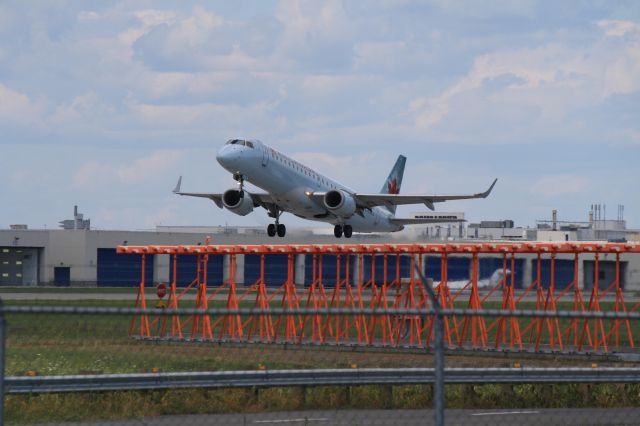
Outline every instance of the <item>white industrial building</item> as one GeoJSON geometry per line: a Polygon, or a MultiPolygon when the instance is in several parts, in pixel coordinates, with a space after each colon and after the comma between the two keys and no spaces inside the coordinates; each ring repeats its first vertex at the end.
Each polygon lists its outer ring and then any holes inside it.
{"type": "MultiPolygon", "coordinates": [[[[209,238],[212,244],[320,244],[397,243],[471,241],[524,241],[639,240],[640,233],[626,229],[626,224],[619,213],[618,220],[605,220],[598,215],[593,205],[587,222],[558,222],[555,210],[550,221],[539,220],[536,228],[516,227],[512,220],[495,220],[466,225],[464,212],[415,212],[411,217],[446,220],[440,223],[407,227],[403,232],[388,234],[354,234],[350,240],[336,239],[328,227],[313,229],[292,229],[284,240],[267,237],[266,229],[254,227],[232,227],[160,226],[152,231],[114,231],[90,229],[90,221],[74,210],[74,219],[60,222],[62,230],[29,230],[26,225],[11,225],[9,229],[0,230],[0,285],[130,286],[140,281],[141,271],[139,256],[117,254],[115,248],[119,245],[191,245],[204,244],[209,238]]],[[[148,256],[145,275],[150,282],[170,282],[172,273],[169,255],[148,256]]],[[[624,255],[621,263],[622,283],[626,290],[640,290],[640,255],[624,255]]],[[[257,259],[238,255],[236,277],[239,283],[252,284],[258,267],[257,259]]],[[[518,286],[526,286],[533,281],[534,256],[519,255],[516,264],[518,286]]],[[[449,280],[463,280],[469,276],[470,264],[468,255],[449,258],[449,280]]],[[[556,281],[568,283],[572,280],[574,268],[572,257],[568,255],[558,255],[555,269],[556,281]]],[[[229,276],[229,259],[221,255],[210,258],[210,276],[222,280],[229,276]]],[[[594,262],[592,257],[582,256],[579,267],[580,286],[588,288],[593,281],[594,262]]],[[[611,282],[615,274],[615,262],[604,254],[600,260],[600,283],[611,282]]],[[[296,263],[296,284],[307,283],[311,273],[308,259],[299,254],[296,263]]],[[[276,283],[286,272],[283,258],[273,255],[267,260],[271,276],[276,283]]],[[[179,258],[178,278],[184,280],[195,273],[195,262],[192,255],[179,258]]],[[[503,265],[500,257],[483,256],[480,267],[485,276],[503,265]]],[[[424,259],[426,273],[438,276],[438,259],[424,259]]],[[[408,262],[404,262],[400,271],[408,276],[408,262]]]]}
{"type": "MultiPolygon", "coordinates": [[[[417,242],[408,234],[355,236],[350,240],[337,240],[331,235],[316,234],[309,230],[288,233],[285,241],[268,237],[262,228],[196,228],[165,227],[152,231],[52,230],[32,230],[18,229],[0,230],[0,285],[121,286],[135,286],[141,279],[140,255],[118,255],[114,249],[119,245],[202,245],[210,236],[212,244],[242,244],[283,243],[294,244],[353,243],[417,242]]],[[[640,290],[640,255],[624,254],[621,258],[621,283],[626,290],[640,290]]],[[[171,278],[170,259],[168,255],[147,255],[147,282],[169,282],[171,278]]],[[[534,255],[518,255],[516,259],[516,278],[518,287],[526,287],[533,281],[536,268],[534,255]]],[[[258,260],[238,255],[236,275],[238,283],[248,285],[255,281],[259,268],[258,260]]],[[[560,288],[573,280],[573,259],[571,255],[558,255],[555,264],[556,283],[560,288]]],[[[449,257],[449,280],[466,280],[470,275],[470,256],[453,256],[449,257]]],[[[274,282],[282,284],[286,276],[286,255],[268,255],[267,268],[274,282]]],[[[209,274],[214,280],[223,280],[229,276],[229,262],[227,257],[220,255],[210,257],[209,274]]],[[[594,257],[583,254],[580,258],[579,269],[580,286],[588,289],[593,281],[594,257]]],[[[615,256],[601,255],[599,265],[600,285],[608,285],[615,278],[615,256]]],[[[296,283],[302,285],[309,282],[309,260],[303,255],[296,255],[296,283]]],[[[502,258],[498,256],[481,256],[481,273],[486,276],[502,267],[502,258]]],[[[195,262],[186,255],[179,260],[179,277],[184,280],[179,284],[185,285],[195,270],[195,262]]],[[[439,277],[439,260],[437,256],[425,256],[424,262],[427,276],[439,277]]],[[[408,262],[402,262],[401,271],[403,277],[409,276],[408,262]]],[[[548,258],[543,263],[543,275],[549,275],[548,258]]],[[[336,273],[331,261],[327,260],[326,264],[336,273]]],[[[332,276],[330,269],[325,276],[332,276]]],[[[359,269],[353,265],[352,271],[359,269]]]]}

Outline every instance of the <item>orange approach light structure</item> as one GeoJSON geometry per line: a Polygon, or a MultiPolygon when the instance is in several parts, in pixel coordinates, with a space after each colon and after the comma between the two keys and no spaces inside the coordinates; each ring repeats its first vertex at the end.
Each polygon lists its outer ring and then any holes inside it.
{"type": "MultiPolygon", "coordinates": [[[[273,343],[427,348],[434,344],[433,316],[399,315],[384,312],[389,309],[430,309],[431,305],[422,282],[415,272],[416,266],[423,272],[425,255],[440,256],[440,282],[434,282],[434,289],[442,308],[494,309],[550,311],[601,312],[603,307],[616,312],[640,310],[640,303],[629,307],[625,303],[621,283],[621,255],[640,254],[640,244],[587,242],[545,243],[522,243],[399,244],[247,245],[118,246],[117,253],[141,255],[142,271],[135,307],[146,308],[145,255],[165,254],[171,256],[172,280],[169,286],[168,308],[191,307],[182,296],[195,292],[195,308],[207,309],[211,300],[223,301],[227,308],[252,307],[266,312],[258,315],[212,315],[170,316],[138,315],[132,319],[129,335],[134,337],[197,341],[256,343],[273,343]],[[448,265],[450,255],[467,255],[471,260],[470,278],[462,289],[449,288],[448,265]],[[260,255],[260,277],[251,285],[238,287],[236,273],[237,255],[260,255]],[[502,260],[502,279],[489,289],[479,289],[479,257],[488,255],[502,260]],[[287,255],[287,278],[275,289],[265,283],[265,257],[274,254],[287,255]],[[269,313],[272,307],[287,309],[307,308],[313,310],[332,308],[360,309],[369,308],[381,311],[375,314],[343,315],[316,313],[295,314],[269,313]],[[185,288],[177,289],[178,255],[194,255],[197,260],[196,278],[185,288]],[[222,282],[209,282],[207,275],[208,256],[221,254],[229,257],[229,277],[222,282]],[[521,290],[515,287],[516,259],[518,255],[532,255],[534,271],[531,284],[521,290]],[[555,266],[558,255],[573,258],[573,280],[562,290],[556,288],[555,266]],[[304,288],[294,282],[295,260],[298,253],[311,257],[311,283],[304,288]],[[579,284],[580,258],[594,261],[593,285],[588,298],[579,284]],[[615,259],[615,277],[612,282],[600,283],[599,265],[603,256],[615,259]],[[329,286],[322,265],[324,255],[335,257],[336,270],[329,286]],[[409,257],[409,277],[401,277],[400,258],[409,257]],[[371,256],[370,274],[365,278],[363,256],[371,256]],[[550,263],[550,276],[544,279],[541,272],[543,260],[550,263]],[[388,279],[388,270],[395,271],[395,277],[388,279]],[[601,303],[608,294],[607,303],[601,303]]],[[[476,349],[522,351],[608,352],[635,349],[633,330],[629,319],[575,318],[567,319],[534,317],[530,318],[505,315],[496,317],[448,315],[443,318],[445,345],[451,349],[476,349]]]]}

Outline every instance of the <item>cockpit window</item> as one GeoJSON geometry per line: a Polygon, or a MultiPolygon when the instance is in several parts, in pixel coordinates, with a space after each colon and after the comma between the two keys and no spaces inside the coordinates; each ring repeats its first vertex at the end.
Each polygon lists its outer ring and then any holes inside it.
{"type": "Polygon", "coordinates": [[[245,145],[245,141],[244,140],[232,139],[234,140],[230,140],[225,144],[240,145],[245,145]]]}
{"type": "Polygon", "coordinates": [[[254,148],[254,146],[252,142],[248,141],[246,141],[246,146],[250,148],[254,148]]]}

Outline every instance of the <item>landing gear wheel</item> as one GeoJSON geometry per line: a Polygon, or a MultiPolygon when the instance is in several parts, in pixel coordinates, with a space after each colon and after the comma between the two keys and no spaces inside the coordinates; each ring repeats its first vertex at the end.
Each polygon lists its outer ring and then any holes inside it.
{"type": "Polygon", "coordinates": [[[351,238],[352,236],[352,226],[350,225],[344,225],[343,230],[345,239],[346,238],[351,238]]]}
{"type": "Polygon", "coordinates": [[[343,229],[341,225],[335,225],[334,230],[334,236],[337,238],[341,238],[343,233],[343,229]]]}
{"type": "Polygon", "coordinates": [[[272,237],[276,235],[276,228],[275,224],[269,224],[267,228],[267,233],[269,237],[272,237]]]}
{"type": "Polygon", "coordinates": [[[284,224],[278,224],[277,227],[277,233],[279,237],[284,237],[286,233],[286,228],[284,224]]]}

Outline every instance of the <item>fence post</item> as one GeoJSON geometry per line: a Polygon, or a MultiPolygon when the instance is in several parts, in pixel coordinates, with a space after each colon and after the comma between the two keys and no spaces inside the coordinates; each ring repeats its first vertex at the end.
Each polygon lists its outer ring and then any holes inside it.
{"type": "Polygon", "coordinates": [[[4,388],[5,366],[5,349],[6,327],[6,321],[4,312],[4,308],[2,300],[0,298],[0,426],[4,426],[4,399],[5,395],[4,388]]]}
{"type": "Polygon", "coordinates": [[[416,266],[416,270],[432,302],[434,311],[434,407],[434,418],[436,426],[444,426],[444,410],[445,406],[444,389],[444,338],[443,321],[441,311],[441,307],[437,297],[433,289],[433,278],[426,279],[420,270],[416,266]]]}

